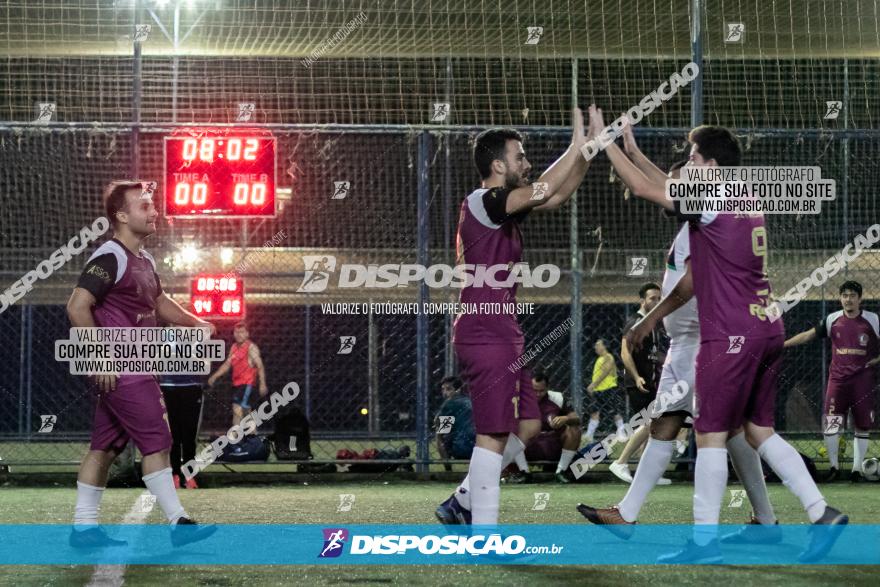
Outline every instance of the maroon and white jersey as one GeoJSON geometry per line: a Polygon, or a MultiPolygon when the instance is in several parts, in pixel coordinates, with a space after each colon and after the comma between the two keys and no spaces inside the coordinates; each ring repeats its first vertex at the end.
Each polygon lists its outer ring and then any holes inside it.
{"type": "Polygon", "coordinates": [[[832,357],[829,373],[829,379],[838,381],[847,379],[865,371],[867,362],[878,356],[878,339],[880,339],[880,319],[876,313],[863,310],[854,318],[848,318],[842,309],[829,315],[815,327],[815,332],[819,338],[830,338],[832,346],[832,357]]]}
{"type": "Polygon", "coordinates": [[[77,286],[90,291],[97,301],[92,313],[97,326],[106,327],[156,327],[155,300],[163,291],[157,274],[155,261],[151,254],[141,248],[139,256],[133,253],[118,240],[112,239],[99,246],[89,259],[81,275],[77,286]]]}
{"type": "MultiPolygon", "coordinates": [[[[457,264],[489,267],[502,264],[506,269],[497,271],[493,277],[500,282],[507,280],[514,265],[520,262],[522,257],[522,237],[519,227],[527,212],[509,215],[505,212],[506,202],[510,190],[498,188],[474,190],[462,203],[457,233],[457,264]]],[[[464,313],[457,316],[454,325],[453,341],[459,343],[523,343],[524,339],[516,314],[500,312],[491,314],[484,313],[464,313]]],[[[484,283],[475,283],[461,290],[460,302],[470,304],[497,303],[504,304],[515,303],[517,284],[513,283],[508,287],[494,288],[484,283]]]]}
{"type": "MultiPolygon", "coordinates": [[[[156,298],[163,292],[156,270],[155,259],[143,248],[138,256],[115,238],[100,245],[88,260],[76,286],[91,292],[97,301],[93,309],[93,317],[96,325],[102,327],[153,327],[157,325],[155,307],[156,298]]],[[[154,380],[153,375],[121,375],[119,381],[127,384],[154,380]]]]}
{"type": "Polygon", "coordinates": [[[544,397],[539,401],[538,405],[541,415],[541,431],[550,431],[554,430],[550,424],[550,422],[554,417],[566,415],[574,411],[565,400],[563,393],[551,390],[548,390],[544,397]]]}
{"type": "Polygon", "coordinates": [[[763,214],[718,214],[712,213],[682,214],[676,205],[676,210],[680,216],[690,221],[690,260],[699,319],[701,341],[723,340],[732,342],[733,336],[760,339],[784,335],[783,320],[771,321],[765,314],[768,297],[772,294],[766,268],[768,248],[763,214]]]}

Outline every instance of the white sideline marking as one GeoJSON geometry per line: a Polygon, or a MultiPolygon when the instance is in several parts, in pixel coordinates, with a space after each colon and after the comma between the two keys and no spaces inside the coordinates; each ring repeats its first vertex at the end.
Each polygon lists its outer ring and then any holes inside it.
{"type": "MultiPolygon", "coordinates": [[[[121,587],[124,583],[124,576],[127,565],[97,565],[89,583],[88,582],[87,587],[121,587]]],[[[145,490],[138,498],[121,523],[124,524],[142,524],[151,511],[142,507],[143,500],[147,496],[151,496],[150,492],[145,490]]]]}

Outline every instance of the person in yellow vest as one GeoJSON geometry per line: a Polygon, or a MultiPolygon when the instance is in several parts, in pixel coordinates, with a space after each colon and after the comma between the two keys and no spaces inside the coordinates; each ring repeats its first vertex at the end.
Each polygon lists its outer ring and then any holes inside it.
{"type": "Polygon", "coordinates": [[[618,375],[616,362],[614,357],[608,349],[604,340],[599,339],[595,342],[594,347],[597,357],[593,367],[591,382],[587,388],[588,395],[587,408],[590,414],[590,418],[586,433],[587,441],[592,442],[599,426],[602,414],[613,415],[613,420],[619,437],[626,439],[622,415],[625,405],[624,399],[619,390],[617,380],[618,375]]]}

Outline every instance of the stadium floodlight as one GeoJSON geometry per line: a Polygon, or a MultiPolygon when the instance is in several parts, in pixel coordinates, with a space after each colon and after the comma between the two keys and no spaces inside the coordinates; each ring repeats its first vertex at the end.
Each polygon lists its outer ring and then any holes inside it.
{"type": "Polygon", "coordinates": [[[170,263],[174,271],[183,270],[191,270],[197,266],[202,256],[200,248],[196,243],[191,241],[183,243],[170,259],[170,263]]]}

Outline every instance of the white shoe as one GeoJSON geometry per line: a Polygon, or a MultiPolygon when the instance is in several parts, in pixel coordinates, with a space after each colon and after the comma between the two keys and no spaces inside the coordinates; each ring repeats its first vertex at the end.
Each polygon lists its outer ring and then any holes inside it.
{"type": "Polygon", "coordinates": [[[618,478],[623,481],[627,483],[632,483],[633,479],[627,464],[621,464],[614,462],[609,466],[609,470],[618,478]]]}
{"type": "Polygon", "coordinates": [[[656,485],[659,486],[671,485],[672,481],[670,479],[663,477],[662,477],[657,481],[656,485]]]}
{"type": "Polygon", "coordinates": [[[622,430],[618,430],[617,435],[617,441],[623,443],[627,442],[629,438],[624,430],[620,429],[622,430]]]}

